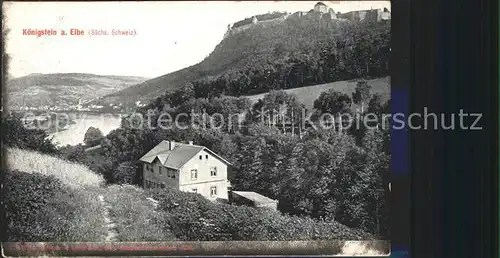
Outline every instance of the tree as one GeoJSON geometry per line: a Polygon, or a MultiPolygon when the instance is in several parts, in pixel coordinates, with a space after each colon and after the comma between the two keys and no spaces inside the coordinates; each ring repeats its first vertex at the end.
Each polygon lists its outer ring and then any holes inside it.
{"type": "Polygon", "coordinates": [[[366,151],[366,159],[365,168],[360,171],[362,178],[366,183],[365,193],[364,193],[366,201],[366,209],[370,219],[366,229],[378,235],[388,236],[388,206],[389,190],[387,186],[389,182],[389,168],[390,156],[384,152],[384,131],[378,129],[374,129],[368,131],[363,141],[363,146],[366,151]]]}
{"type": "Polygon", "coordinates": [[[350,97],[346,94],[337,91],[333,89],[321,93],[319,97],[314,102],[314,108],[318,109],[323,113],[338,114],[344,112],[349,112],[352,101],[350,97]]]}
{"type": "Polygon", "coordinates": [[[101,131],[97,128],[93,127],[89,127],[87,131],[84,136],[84,141],[85,145],[91,147],[91,146],[95,146],[101,143],[101,141],[103,138],[104,137],[101,131]]]}
{"type": "Polygon", "coordinates": [[[2,135],[3,143],[7,145],[7,146],[16,147],[23,149],[27,149],[34,150],[44,153],[51,154],[55,154],[58,152],[56,146],[54,145],[49,137],[48,133],[44,130],[36,128],[33,124],[28,124],[22,120],[23,116],[18,113],[12,113],[3,118],[2,123],[2,135]]]}
{"type": "Polygon", "coordinates": [[[382,112],[382,107],[383,109],[382,102],[382,95],[379,93],[377,93],[373,95],[369,102],[368,107],[368,112],[371,113],[378,115],[380,115],[382,112]]]}
{"type": "Polygon", "coordinates": [[[60,148],[60,154],[61,158],[71,161],[76,162],[82,162],[85,158],[85,148],[86,147],[81,144],[75,145],[77,146],[67,145],[65,146],[60,148]]]}
{"type": "Polygon", "coordinates": [[[361,113],[364,113],[364,103],[370,99],[370,92],[371,86],[365,81],[359,81],[355,89],[355,92],[352,93],[352,98],[354,103],[360,105],[361,105],[361,113]]]}
{"type": "Polygon", "coordinates": [[[176,107],[181,105],[187,101],[195,97],[195,89],[193,84],[191,83],[185,83],[187,84],[183,84],[181,88],[177,90],[168,96],[170,98],[170,102],[172,106],[176,107]]]}
{"type": "Polygon", "coordinates": [[[369,124],[367,123],[366,125],[371,128],[372,128],[378,125],[383,122],[382,119],[383,119],[382,114],[384,114],[383,109],[383,107],[381,101],[382,97],[381,94],[377,93],[372,96],[372,97],[369,102],[368,107],[368,113],[372,115],[370,116],[377,115],[375,116],[379,118],[377,122],[373,122],[369,124]]]}
{"type": "Polygon", "coordinates": [[[132,184],[135,178],[136,178],[136,174],[138,170],[138,166],[136,162],[130,161],[126,161],[128,162],[120,162],[116,169],[113,170],[113,178],[115,183],[122,184],[132,184]]]}

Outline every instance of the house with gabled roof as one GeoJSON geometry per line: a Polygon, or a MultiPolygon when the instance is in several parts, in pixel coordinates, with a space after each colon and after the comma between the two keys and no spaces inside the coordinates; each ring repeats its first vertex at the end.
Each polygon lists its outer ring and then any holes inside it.
{"type": "Polygon", "coordinates": [[[228,199],[228,191],[230,184],[228,177],[228,170],[231,165],[228,161],[218,155],[209,149],[203,146],[194,145],[191,140],[188,144],[172,141],[162,141],[139,159],[143,164],[143,188],[161,188],[170,187],[178,189],[182,191],[198,193],[209,199],[228,199]]]}

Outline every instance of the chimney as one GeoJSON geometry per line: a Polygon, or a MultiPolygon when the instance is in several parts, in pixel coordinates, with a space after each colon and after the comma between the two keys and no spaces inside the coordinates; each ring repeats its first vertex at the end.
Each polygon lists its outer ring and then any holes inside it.
{"type": "Polygon", "coordinates": [[[189,141],[189,143],[188,141],[189,145],[193,145],[193,141],[189,141]]]}
{"type": "Polygon", "coordinates": [[[170,141],[170,150],[173,150],[175,147],[175,142],[174,141],[170,141]]]}

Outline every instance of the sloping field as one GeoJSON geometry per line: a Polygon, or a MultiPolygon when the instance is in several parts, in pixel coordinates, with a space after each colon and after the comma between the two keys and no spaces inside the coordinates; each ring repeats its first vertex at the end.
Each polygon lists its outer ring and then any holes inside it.
{"type": "MultiPolygon", "coordinates": [[[[312,109],[314,101],[319,97],[321,93],[330,89],[334,89],[343,93],[345,93],[351,96],[351,93],[354,92],[356,85],[359,80],[351,80],[349,81],[341,81],[330,83],[317,85],[298,88],[285,90],[288,94],[289,93],[295,94],[298,98],[298,100],[305,104],[306,108],[312,109]]],[[[380,78],[368,80],[368,84],[372,87],[370,92],[373,94],[378,93],[382,94],[382,101],[384,102],[390,99],[391,90],[390,89],[390,77],[383,77],[385,78],[380,78]]],[[[255,95],[247,96],[253,104],[264,97],[266,93],[255,95]]]]}
{"type": "Polygon", "coordinates": [[[175,240],[175,237],[166,226],[168,225],[165,214],[161,211],[156,210],[155,204],[143,189],[129,185],[113,185],[102,190],[104,197],[110,205],[109,212],[111,220],[115,223],[119,241],[128,241],[132,242],[149,241],[168,241],[175,240]]]}
{"type": "Polygon", "coordinates": [[[61,180],[65,184],[71,187],[78,188],[88,186],[100,186],[104,184],[104,179],[102,176],[95,173],[85,166],[78,164],[62,160],[51,156],[38,153],[33,151],[29,151],[16,148],[7,148],[5,153],[7,161],[6,163],[8,168],[12,170],[19,170],[28,173],[38,173],[49,176],[52,175],[61,180]]]}

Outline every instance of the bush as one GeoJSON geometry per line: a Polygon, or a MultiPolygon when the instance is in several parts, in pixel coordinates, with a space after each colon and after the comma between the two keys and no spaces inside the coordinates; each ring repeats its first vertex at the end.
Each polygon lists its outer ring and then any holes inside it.
{"type": "Polygon", "coordinates": [[[63,147],[59,148],[60,155],[59,156],[60,158],[73,162],[82,162],[85,158],[85,147],[81,144],[79,144],[74,146],[70,145],[67,145],[63,147]]]}
{"type": "Polygon", "coordinates": [[[198,194],[183,192],[173,189],[167,188],[159,190],[151,190],[150,192],[159,202],[159,207],[166,215],[167,227],[171,229],[179,240],[188,241],[221,241],[225,240],[268,241],[279,240],[283,241],[298,240],[352,240],[371,239],[372,236],[361,231],[351,229],[335,221],[321,221],[306,217],[288,216],[275,211],[244,206],[237,206],[219,203],[213,203],[198,194]]]}
{"type": "Polygon", "coordinates": [[[84,142],[87,147],[90,147],[95,146],[101,143],[101,141],[104,137],[102,133],[98,128],[90,127],[89,127],[86,132],[84,136],[84,142]]]}
{"type": "Polygon", "coordinates": [[[128,162],[123,162],[119,164],[117,168],[113,170],[113,178],[115,183],[120,184],[133,184],[135,178],[138,170],[138,166],[137,162],[127,161],[128,162]]]}
{"type": "Polygon", "coordinates": [[[7,170],[5,174],[5,181],[3,190],[7,228],[6,241],[39,242],[47,242],[94,241],[104,238],[105,231],[104,222],[99,212],[101,207],[96,203],[97,198],[86,196],[84,192],[77,191],[66,186],[58,179],[53,176],[26,173],[15,170],[7,170]]]}

